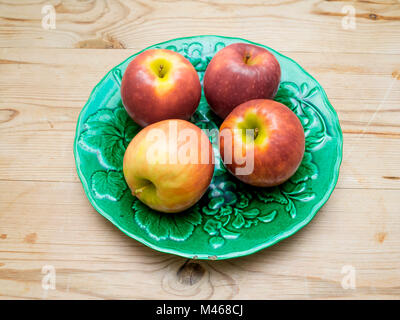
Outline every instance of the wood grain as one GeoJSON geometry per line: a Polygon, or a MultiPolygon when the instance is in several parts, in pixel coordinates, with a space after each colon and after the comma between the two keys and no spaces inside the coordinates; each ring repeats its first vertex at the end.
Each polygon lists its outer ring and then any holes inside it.
{"type": "Polygon", "coordinates": [[[101,48],[136,48],[138,44],[146,46],[175,37],[203,34],[216,34],[237,36],[265,43],[278,50],[317,52],[341,52],[400,53],[400,36],[399,32],[400,6],[399,1],[359,1],[350,3],[355,7],[357,16],[357,27],[355,31],[342,29],[342,19],[344,15],[341,10],[349,1],[314,1],[276,0],[266,2],[253,0],[249,1],[234,0],[226,1],[213,0],[189,1],[170,0],[154,1],[111,0],[87,1],[39,1],[26,1],[26,4],[17,6],[11,1],[1,1],[2,23],[0,30],[0,47],[29,47],[86,48],[90,47],[101,48]],[[41,8],[48,3],[54,4],[57,15],[56,30],[42,30],[41,25],[41,8]]]}
{"type": "Polygon", "coordinates": [[[400,299],[400,218],[399,214],[400,162],[400,1],[308,1],[280,0],[267,1],[167,1],[77,1],[0,1],[0,298],[35,299],[125,299],[129,298],[164,299],[196,298],[224,299],[317,298],[400,299]],[[251,256],[225,261],[194,261],[156,252],[125,236],[91,207],[76,174],[72,149],[77,117],[94,86],[108,70],[135,52],[155,43],[177,37],[198,34],[216,34],[242,37],[271,46],[297,61],[321,83],[338,114],[344,135],[344,156],[338,185],[328,202],[308,226],[289,239],[251,256]],[[57,15],[55,30],[43,30],[41,8],[48,3],[54,4],[57,15]],[[342,29],[342,7],[350,4],[356,8],[356,30],[342,29]],[[42,289],[42,268],[46,265],[54,266],[56,271],[56,290],[42,289]],[[357,275],[356,289],[342,289],[342,268],[347,265],[354,266],[357,275]]]}

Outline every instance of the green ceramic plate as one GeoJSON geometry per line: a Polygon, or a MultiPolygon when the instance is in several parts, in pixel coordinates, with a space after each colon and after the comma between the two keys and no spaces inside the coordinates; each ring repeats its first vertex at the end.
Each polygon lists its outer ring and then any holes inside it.
{"type": "MultiPolygon", "coordinates": [[[[322,87],[294,61],[267,47],[257,44],[270,50],[279,61],[282,71],[280,87],[275,100],[282,102],[295,112],[303,124],[306,137],[306,151],[300,168],[288,182],[276,188],[257,188],[242,184],[228,173],[221,162],[216,143],[216,137],[212,137],[216,159],[215,173],[209,189],[199,203],[184,213],[164,214],[153,211],[132,196],[125,182],[122,171],[123,156],[128,143],[140,129],[128,116],[121,103],[120,90],[121,78],[128,64],[137,54],[132,56],[111,70],[95,87],[81,113],[77,125],[74,149],[77,171],[87,196],[94,208],[126,234],[152,248],[164,252],[197,259],[226,259],[250,254],[274,244],[292,235],[307,224],[328,199],[337,182],[342,155],[342,135],[337,115],[330,104],[322,87]]],[[[232,43],[241,42],[250,42],[242,39],[213,36],[199,36],[176,39],[155,45],[149,48],[164,48],[176,51],[188,58],[197,70],[201,80],[208,64],[217,51],[232,43]]],[[[199,106],[191,121],[200,127],[205,129],[219,128],[221,121],[210,110],[203,95],[199,106]]]]}

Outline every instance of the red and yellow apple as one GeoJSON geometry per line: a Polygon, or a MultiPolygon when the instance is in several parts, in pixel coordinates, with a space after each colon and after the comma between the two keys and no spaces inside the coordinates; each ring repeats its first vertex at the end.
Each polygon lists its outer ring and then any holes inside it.
{"type": "Polygon", "coordinates": [[[251,185],[265,187],[276,186],[286,181],[296,172],[303,158],[305,146],[305,136],[301,122],[293,112],[286,106],[276,101],[264,99],[258,99],[246,102],[235,108],[226,118],[220,128],[220,153],[225,165],[229,171],[242,181],[251,185]]]}
{"type": "Polygon", "coordinates": [[[279,63],[275,57],[267,50],[263,48],[252,44],[244,43],[236,43],[228,46],[219,51],[211,60],[206,70],[204,78],[204,92],[208,103],[213,111],[219,116],[224,119],[236,106],[252,99],[273,99],[278,89],[281,75],[281,71],[279,63]]]}
{"type": "Polygon", "coordinates": [[[171,119],[179,119],[188,120],[195,111],[199,103],[201,95],[201,85],[196,71],[190,62],[180,54],[170,50],[162,49],[150,49],[140,54],[133,60],[129,64],[123,76],[121,86],[121,94],[123,105],[132,119],[137,123],[143,127],[162,120],[171,119]]]}
{"type": "Polygon", "coordinates": [[[212,146],[208,137],[200,128],[185,120],[173,119],[162,121],[149,125],[138,133],[129,144],[124,156],[123,169],[125,179],[134,196],[153,209],[163,212],[180,212],[192,206],[200,199],[207,189],[211,181],[214,170],[214,159],[212,146]]]}

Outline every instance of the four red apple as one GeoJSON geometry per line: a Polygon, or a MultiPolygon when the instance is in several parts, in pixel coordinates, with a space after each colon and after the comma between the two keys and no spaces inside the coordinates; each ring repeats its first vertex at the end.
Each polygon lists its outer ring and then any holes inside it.
{"type": "MultiPolygon", "coordinates": [[[[196,110],[201,96],[201,87],[197,73],[189,61],[176,52],[162,49],[152,49],[139,54],[128,66],[122,79],[121,92],[123,104],[133,120],[145,128],[134,137],[125,153],[123,167],[124,175],[133,195],[153,209],[164,212],[177,212],[187,209],[199,200],[210,184],[214,169],[212,147],[206,135],[201,129],[187,121],[196,110]],[[184,155],[189,152],[195,154],[191,161],[183,163],[179,159],[171,162],[171,158],[179,154],[184,155]],[[172,138],[180,135],[195,137],[192,141],[183,142],[172,138]],[[171,132],[171,126],[175,125],[176,133],[171,132]]],[[[304,153],[305,139],[303,128],[297,116],[287,107],[270,99],[274,97],[279,87],[281,72],[278,60],[267,50],[252,44],[235,43],[221,50],[213,57],[206,70],[204,78],[204,94],[211,108],[218,116],[225,119],[220,129],[220,153],[227,169],[238,178],[248,184],[265,187],[275,186],[284,182],[292,176],[300,165],[304,153]]]]}

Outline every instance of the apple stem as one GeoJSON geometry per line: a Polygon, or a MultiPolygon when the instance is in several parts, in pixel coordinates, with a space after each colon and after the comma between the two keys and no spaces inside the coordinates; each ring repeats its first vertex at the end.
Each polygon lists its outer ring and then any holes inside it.
{"type": "Polygon", "coordinates": [[[254,130],[254,140],[258,135],[259,129],[256,127],[254,130]]]}
{"type": "Polygon", "coordinates": [[[163,76],[162,71],[164,67],[162,64],[160,64],[159,69],[159,75],[162,79],[164,75],[163,76]]]}
{"type": "Polygon", "coordinates": [[[138,189],[137,188],[134,192],[135,195],[139,193],[143,192],[143,190],[148,186],[143,186],[145,187],[142,187],[138,189]]]}
{"type": "Polygon", "coordinates": [[[246,65],[247,63],[250,58],[250,54],[248,52],[245,57],[245,61],[246,65]]]}

